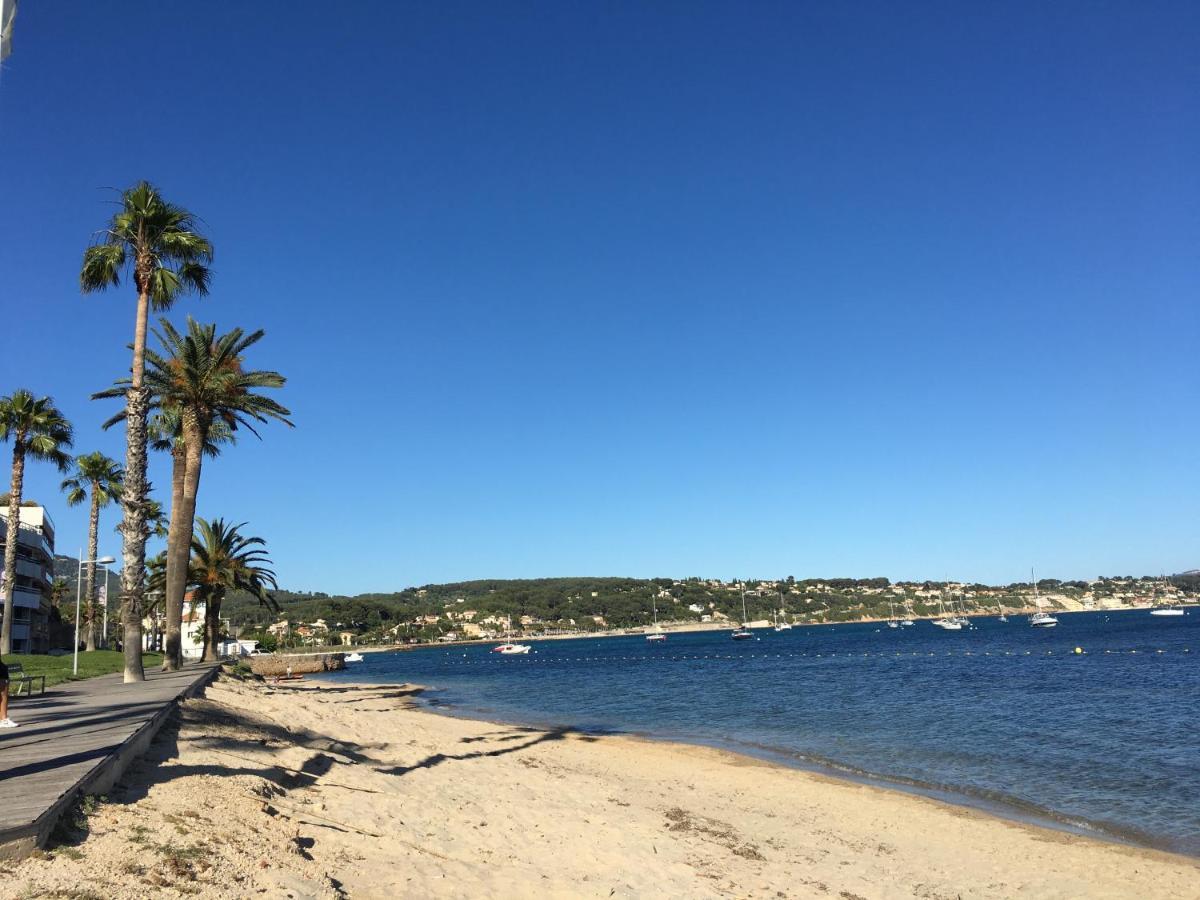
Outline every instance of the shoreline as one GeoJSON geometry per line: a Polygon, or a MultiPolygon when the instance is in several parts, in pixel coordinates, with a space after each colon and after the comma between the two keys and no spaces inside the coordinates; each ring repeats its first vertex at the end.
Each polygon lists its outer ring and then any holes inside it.
{"type": "Polygon", "coordinates": [[[749,761],[813,775],[838,783],[871,787],[938,803],[953,809],[967,810],[997,820],[1091,840],[1104,844],[1166,854],[1188,860],[1200,866],[1200,854],[1186,853],[1137,830],[1076,817],[1008,795],[990,797],[966,787],[938,785],[896,775],[865,770],[831,758],[822,758],[768,746],[734,745],[715,740],[633,731],[589,730],[573,723],[533,718],[509,720],[474,711],[428,696],[445,689],[430,685],[407,685],[414,690],[414,707],[420,711],[455,719],[503,727],[523,727],[545,729],[568,729],[597,737],[620,738],[677,748],[699,748],[729,755],[744,764],[749,761]]]}
{"type": "Polygon", "coordinates": [[[419,685],[315,680],[280,687],[223,675],[201,698],[184,703],[178,720],[108,797],[82,810],[83,833],[7,872],[0,896],[62,895],[141,899],[152,884],[166,896],[217,898],[263,895],[322,898],[423,897],[799,897],[886,900],[902,895],[935,898],[1193,896],[1200,868],[1192,858],[1048,829],[886,787],[816,773],[724,749],[624,735],[593,735],[565,726],[543,729],[459,717],[423,708],[419,685]]]}

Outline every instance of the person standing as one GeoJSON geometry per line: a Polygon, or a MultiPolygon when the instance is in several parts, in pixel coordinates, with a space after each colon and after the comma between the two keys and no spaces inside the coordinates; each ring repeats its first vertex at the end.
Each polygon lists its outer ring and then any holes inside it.
{"type": "Polygon", "coordinates": [[[9,683],[9,673],[7,665],[0,658],[0,728],[7,728],[16,727],[17,723],[12,720],[8,717],[9,683]]]}

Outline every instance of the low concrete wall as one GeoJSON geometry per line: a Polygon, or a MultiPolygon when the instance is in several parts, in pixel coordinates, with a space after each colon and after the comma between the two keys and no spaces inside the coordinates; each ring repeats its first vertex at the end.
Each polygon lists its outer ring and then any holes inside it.
{"type": "Polygon", "coordinates": [[[339,670],[345,668],[344,653],[328,653],[326,654],[294,654],[259,656],[249,657],[249,664],[253,673],[260,676],[282,676],[287,674],[290,667],[291,674],[307,674],[339,670]]]}

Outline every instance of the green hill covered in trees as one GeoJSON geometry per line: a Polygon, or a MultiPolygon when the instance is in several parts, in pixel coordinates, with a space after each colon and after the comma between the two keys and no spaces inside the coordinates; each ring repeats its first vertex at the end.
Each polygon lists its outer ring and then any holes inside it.
{"type": "MultiPolygon", "coordinates": [[[[933,616],[949,603],[969,613],[1026,608],[1032,603],[1032,585],[1025,583],[997,586],[948,582],[891,582],[886,578],[841,578],[738,582],[709,579],[569,577],[520,580],[482,580],[411,587],[398,592],[342,596],[313,592],[278,591],[279,616],[244,595],[226,601],[225,611],[236,630],[255,634],[281,617],[293,624],[322,620],[332,629],[351,631],[368,638],[387,636],[430,640],[451,631],[462,632],[464,621],[496,630],[496,619],[528,634],[645,627],[650,623],[654,606],[662,622],[697,623],[705,619],[740,621],[743,586],[750,620],[770,619],[782,604],[792,621],[809,623],[851,621],[895,615],[933,616]]],[[[1089,582],[1039,581],[1039,590],[1050,608],[1076,609],[1118,605],[1196,593],[1200,579],[1181,575],[1167,581],[1126,576],[1089,582]]]]}

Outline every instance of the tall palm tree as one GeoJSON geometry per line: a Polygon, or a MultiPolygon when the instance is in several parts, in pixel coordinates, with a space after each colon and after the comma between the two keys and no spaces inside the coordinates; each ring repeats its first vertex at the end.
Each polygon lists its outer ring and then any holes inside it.
{"type": "MultiPolygon", "coordinates": [[[[170,453],[172,458],[172,483],[170,525],[166,521],[161,504],[153,500],[148,501],[147,516],[148,535],[168,538],[168,548],[182,546],[185,569],[190,545],[188,538],[193,525],[184,525],[184,495],[187,459],[183,434],[183,416],[178,406],[163,406],[163,398],[151,392],[151,408],[155,410],[149,421],[148,434],[149,447],[157,451],[170,453]]],[[[165,637],[164,647],[175,647],[174,654],[164,652],[163,667],[165,671],[177,670],[181,665],[183,594],[179,593],[172,604],[164,604],[166,592],[165,570],[168,553],[164,552],[161,559],[163,583],[156,586],[147,583],[146,591],[160,591],[156,604],[164,605],[165,637]]],[[[213,420],[201,453],[203,457],[216,457],[221,453],[221,445],[237,443],[234,431],[223,420],[213,420]]],[[[93,394],[91,399],[126,398],[130,380],[123,379],[107,390],[93,394]]],[[[126,411],[122,410],[101,425],[106,429],[125,419],[126,411]]],[[[146,571],[152,571],[149,559],[146,571]]]]}
{"type": "Polygon", "coordinates": [[[86,650],[91,651],[96,650],[98,586],[96,582],[96,560],[98,556],[98,540],[100,509],[121,498],[123,472],[118,463],[98,451],[76,457],[74,473],[62,482],[61,489],[67,493],[68,505],[76,506],[90,499],[90,506],[86,577],[86,620],[88,624],[86,635],[86,650]]]}
{"type": "MultiPolygon", "coordinates": [[[[179,406],[165,406],[155,415],[153,449],[170,452],[172,459],[172,493],[170,519],[166,529],[168,549],[163,561],[164,620],[163,671],[177,670],[182,664],[182,630],[183,600],[186,584],[180,589],[179,581],[186,581],[186,569],[195,509],[195,489],[190,504],[184,500],[188,479],[186,440],[183,433],[184,417],[179,406]],[[184,573],[168,582],[167,572],[173,574],[184,573]],[[167,592],[167,583],[172,583],[176,590],[167,592]]],[[[221,444],[237,442],[235,433],[223,420],[215,420],[210,427],[202,448],[201,458],[219,456],[221,444]]],[[[199,469],[195,473],[198,487],[199,469]]]]}
{"type": "Polygon", "coordinates": [[[81,290],[87,293],[118,286],[123,272],[129,272],[138,295],[126,421],[127,435],[123,535],[122,596],[124,639],[124,682],[143,681],[141,629],[146,534],[144,524],[147,493],[147,427],[150,399],[144,380],[146,338],[150,308],[166,311],[179,296],[189,292],[206,295],[209,287],[212,245],[196,228],[196,220],[192,213],[165,200],[155,187],[145,180],[122,192],[118,208],[97,242],[85,250],[80,276],[81,290]]]}
{"type": "Polygon", "coordinates": [[[211,522],[198,518],[196,532],[192,540],[188,582],[194,586],[196,602],[205,602],[203,657],[204,661],[215,661],[218,656],[221,605],[228,591],[241,590],[249,593],[274,612],[280,608],[269,590],[277,589],[275,575],[265,549],[265,542],[261,537],[241,535],[240,530],[246,523],[231,525],[218,518],[211,522]]]}
{"type": "Polygon", "coordinates": [[[0,399],[0,442],[13,441],[10,489],[4,559],[3,602],[3,619],[0,628],[0,655],[11,654],[11,638],[20,510],[23,487],[25,463],[27,459],[51,462],[62,471],[66,471],[71,459],[66,451],[71,447],[73,439],[72,427],[57,408],[50,397],[37,398],[28,390],[20,389],[0,399]]]}
{"type": "Polygon", "coordinates": [[[146,597],[144,615],[151,623],[151,635],[149,646],[151,650],[159,650],[161,635],[161,611],[165,597],[165,579],[166,551],[164,550],[146,560],[146,597]]]}
{"type": "Polygon", "coordinates": [[[183,448],[183,485],[176,505],[174,494],[168,537],[166,580],[166,638],[164,646],[164,669],[175,669],[182,665],[181,643],[183,603],[187,585],[189,537],[194,527],[196,504],[204,454],[220,440],[231,438],[242,427],[259,436],[253,424],[277,420],[291,426],[289,409],[257,392],[261,389],[282,387],[286,379],[277,372],[243,369],[244,352],[264,336],[263,330],[248,334],[237,328],[223,335],[217,335],[215,324],[200,324],[189,316],[185,334],[163,319],[160,331],[155,331],[164,353],[148,350],[146,381],[167,420],[176,415],[179,421],[179,437],[172,450],[183,448]]]}

